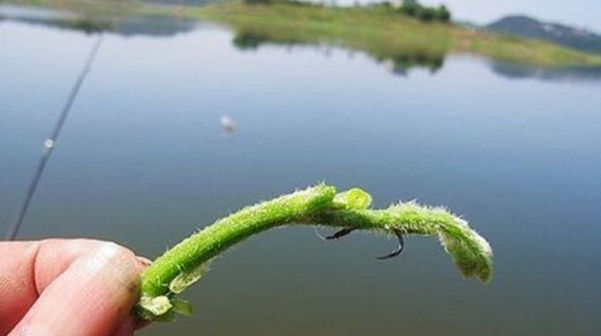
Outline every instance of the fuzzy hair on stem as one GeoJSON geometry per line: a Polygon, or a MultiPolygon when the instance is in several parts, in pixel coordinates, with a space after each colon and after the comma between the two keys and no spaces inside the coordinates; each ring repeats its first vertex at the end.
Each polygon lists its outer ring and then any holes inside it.
{"type": "Polygon", "coordinates": [[[276,227],[294,224],[324,226],[361,230],[377,231],[389,234],[396,232],[405,235],[437,235],[446,251],[451,255],[455,264],[464,276],[476,278],[487,283],[492,277],[493,263],[492,249],[486,240],[468,226],[466,221],[441,208],[422,206],[414,202],[396,204],[384,209],[369,209],[371,202],[371,196],[361,189],[355,188],[336,194],[336,188],[324,183],[245,208],[220,220],[185,239],[158,258],[143,273],[141,279],[141,298],[135,309],[136,314],[142,319],[151,320],[169,320],[175,312],[187,314],[192,313],[189,304],[175,296],[200,279],[210,261],[232,246],[260,232],[276,227]]]}

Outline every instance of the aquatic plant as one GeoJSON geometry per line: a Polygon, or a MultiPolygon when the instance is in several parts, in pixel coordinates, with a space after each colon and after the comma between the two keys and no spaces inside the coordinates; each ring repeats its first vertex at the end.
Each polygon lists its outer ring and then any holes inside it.
{"type": "Polygon", "coordinates": [[[366,230],[395,235],[400,243],[396,250],[378,259],[392,258],[402,252],[403,236],[411,234],[426,235],[437,235],[445,249],[451,256],[454,262],[464,276],[476,278],[487,283],[492,275],[492,251],[487,241],[468,226],[467,222],[444,209],[423,206],[413,202],[395,204],[385,209],[370,209],[371,196],[357,187],[337,194],[333,186],[321,184],[315,186],[245,208],[220,220],[185,239],[157,259],[143,272],[141,280],[141,298],[135,309],[137,315],[144,320],[169,320],[177,313],[190,314],[192,309],[189,304],[177,296],[189,286],[200,279],[210,262],[230,247],[256,234],[275,227],[298,224],[334,227],[341,229],[327,239],[337,239],[355,230],[366,230]]]}

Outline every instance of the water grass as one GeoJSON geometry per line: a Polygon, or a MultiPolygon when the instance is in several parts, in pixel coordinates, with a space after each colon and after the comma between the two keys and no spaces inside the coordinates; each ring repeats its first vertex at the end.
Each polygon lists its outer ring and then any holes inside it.
{"type": "Polygon", "coordinates": [[[185,239],[157,259],[142,273],[141,298],[136,308],[136,314],[145,320],[170,319],[176,312],[191,313],[190,305],[177,296],[186,288],[201,278],[209,263],[228,249],[244,240],[271,228],[289,225],[308,225],[336,227],[346,230],[364,230],[397,235],[401,240],[403,235],[432,235],[438,237],[458,268],[464,276],[475,278],[487,283],[492,277],[492,251],[487,241],[470,228],[466,221],[441,208],[433,208],[419,205],[413,202],[396,204],[381,210],[370,209],[371,196],[361,189],[356,188],[337,194],[335,187],[324,184],[320,184],[315,186],[248,207],[220,220],[185,239]]]}

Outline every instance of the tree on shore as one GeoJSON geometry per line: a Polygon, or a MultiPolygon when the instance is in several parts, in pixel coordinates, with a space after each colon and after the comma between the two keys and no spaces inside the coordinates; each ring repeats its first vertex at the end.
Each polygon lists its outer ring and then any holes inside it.
{"type": "Polygon", "coordinates": [[[422,21],[427,22],[432,21],[449,22],[451,18],[451,14],[447,7],[444,5],[437,7],[433,7],[425,6],[421,4],[416,0],[405,0],[398,10],[403,13],[409,16],[417,18],[422,21]]]}

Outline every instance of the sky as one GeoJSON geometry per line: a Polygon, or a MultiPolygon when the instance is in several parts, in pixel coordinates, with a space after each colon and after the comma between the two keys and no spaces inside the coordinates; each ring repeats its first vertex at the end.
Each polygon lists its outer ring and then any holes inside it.
{"type": "Polygon", "coordinates": [[[420,2],[426,4],[439,4],[444,3],[450,8],[456,20],[466,20],[481,24],[493,21],[503,16],[511,14],[525,14],[541,20],[562,23],[581,28],[586,28],[601,33],[601,0],[573,0],[569,1],[561,0],[421,0],[420,2]]]}

